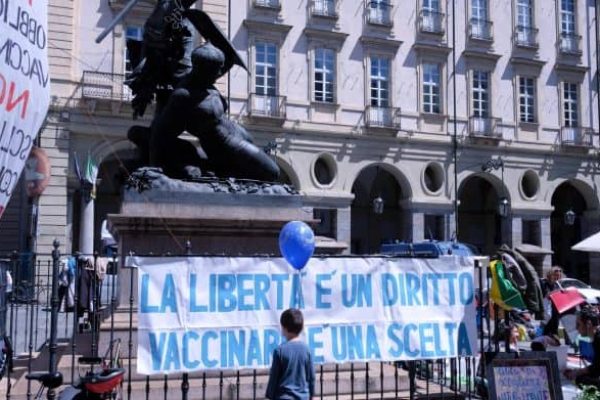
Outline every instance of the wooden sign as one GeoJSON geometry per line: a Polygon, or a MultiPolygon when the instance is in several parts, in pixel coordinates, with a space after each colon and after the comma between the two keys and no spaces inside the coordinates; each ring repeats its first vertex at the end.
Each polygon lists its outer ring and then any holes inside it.
{"type": "Polygon", "coordinates": [[[522,353],[486,353],[487,364],[486,371],[489,388],[489,399],[508,400],[563,400],[560,376],[555,352],[524,352],[522,353]]]}

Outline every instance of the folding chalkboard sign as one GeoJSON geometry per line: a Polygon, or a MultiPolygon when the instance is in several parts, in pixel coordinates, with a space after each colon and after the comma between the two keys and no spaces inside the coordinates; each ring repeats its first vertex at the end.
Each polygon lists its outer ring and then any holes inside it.
{"type": "Polygon", "coordinates": [[[559,371],[555,352],[525,352],[523,353],[486,353],[486,374],[489,386],[489,399],[494,400],[546,399],[557,400],[563,400],[559,371]]]}

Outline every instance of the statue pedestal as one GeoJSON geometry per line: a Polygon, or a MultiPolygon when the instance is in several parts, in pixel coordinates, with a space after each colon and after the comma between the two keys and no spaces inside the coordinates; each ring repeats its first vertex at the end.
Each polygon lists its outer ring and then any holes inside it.
{"type": "MultiPolygon", "coordinates": [[[[259,183],[238,183],[234,181],[211,181],[199,183],[177,181],[158,175],[150,178],[150,182],[142,182],[145,186],[141,192],[131,188],[125,190],[121,213],[107,216],[112,230],[118,239],[121,260],[131,253],[138,255],[171,255],[202,254],[236,256],[279,255],[278,238],[281,228],[290,220],[300,220],[310,224],[314,223],[312,208],[303,206],[301,197],[288,186],[259,183]]],[[[129,307],[131,289],[137,304],[137,277],[135,272],[132,280],[129,268],[121,262],[119,277],[119,307],[129,307]]]]}
{"type": "MultiPolygon", "coordinates": [[[[145,171],[133,173],[139,177],[148,174],[151,179],[138,179],[134,186],[126,189],[120,213],[108,215],[110,229],[118,240],[121,263],[118,278],[117,312],[101,326],[100,348],[107,348],[110,337],[120,337],[125,344],[129,341],[130,329],[135,331],[137,326],[137,269],[128,267],[124,261],[131,252],[137,255],[172,255],[201,254],[230,256],[279,255],[279,232],[288,221],[299,220],[314,225],[313,208],[303,206],[301,197],[288,186],[248,182],[242,184],[232,181],[210,181],[202,183],[192,183],[172,180],[145,168],[145,171]]],[[[336,254],[346,250],[346,244],[331,240],[317,240],[316,253],[336,254]]],[[[133,356],[137,350],[136,337],[134,333],[132,348],[133,356]]]]}

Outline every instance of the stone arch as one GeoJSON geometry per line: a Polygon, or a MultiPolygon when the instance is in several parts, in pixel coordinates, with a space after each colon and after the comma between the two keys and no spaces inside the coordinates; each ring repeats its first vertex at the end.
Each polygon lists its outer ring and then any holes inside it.
{"type": "Polygon", "coordinates": [[[458,189],[458,216],[457,237],[459,241],[473,245],[479,249],[481,253],[491,255],[503,244],[511,245],[510,228],[510,209],[511,199],[510,192],[503,181],[493,174],[482,172],[468,173],[461,178],[458,189]],[[508,207],[504,216],[500,214],[500,205],[502,198],[506,198],[508,207]]]}
{"type": "Polygon", "coordinates": [[[404,173],[395,166],[393,165],[382,162],[378,163],[371,163],[363,167],[357,171],[353,176],[349,176],[348,182],[352,182],[352,186],[350,188],[351,191],[358,179],[361,174],[362,173],[369,168],[378,167],[382,170],[388,173],[395,178],[396,182],[399,186],[403,195],[402,200],[407,200],[412,198],[413,194],[412,188],[409,181],[404,173]]]}
{"type": "Polygon", "coordinates": [[[553,188],[550,202],[553,210],[550,216],[551,243],[553,252],[552,257],[552,264],[561,266],[567,275],[588,282],[590,281],[590,271],[589,254],[571,250],[572,246],[593,232],[588,232],[590,224],[588,211],[597,208],[597,200],[591,196],[591,188],[586,183],[576,179],[562,180],[555,188],[553,188]],[[573,218],[567,218],[567,213],[572,213],[573,218]]]}
{"type": "Polygon", "coordinates": [[[592,186],[588,183],[580,179],[575,178],[571,179],[562,179],[554,181],[549,187],[547,200],[551,205],[552,199],[556,193],[556,190],[562,185],[566,183],[570,184],[574,188],[575,188],[585,201],[587,210],[598,210],[600,207],[600,203],[597,194],[592,186]]]}
{"type": "Polygon", "coordinates": [[[410,231],[406,225],[407,213],[405,209],[406,200],[412,196],[408,182],[398,169],[388,164],[380,163],[372,163],[362,168],[354,178],[351,190],[354,196],[351,206],[351,251],[356,254],[369,254],[378,253],[382,242],[389,240],[410,240],[410,231]],[[374,211],[373,202],[374,198],[381,198],[383,202],[383,211],[379,214],[374,211]]]}

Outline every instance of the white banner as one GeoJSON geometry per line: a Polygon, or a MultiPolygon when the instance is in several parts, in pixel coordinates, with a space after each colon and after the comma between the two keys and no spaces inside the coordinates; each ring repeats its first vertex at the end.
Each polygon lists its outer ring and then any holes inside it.
{"type": "Polygon", "coordinates": [[[281,258],[190,257],[186,258],[132,257],[127,264],[138,268],[138,372],[142,374],[158,374],[213,369],[259,368],[270,365],[272,351],[282,340],[279,322],[280,314],[287,308],[300,308],[306,317],[303,338],[309,346],[317,363],[379,360],[383,361],[442,358],[477,354],[474,295],[473,260],[459,257],[445,257],[436,259],[344,258],[313,258],[301,273],[295,271],[281,258]]]}
{"type": "Polygon", "coordinates": [[[47,33],[47,0],[0,0],[0,218],[17,183],[32,146],[46,116],[50,100],[50,88],[47,53],[48,38],[47,33]]]}

